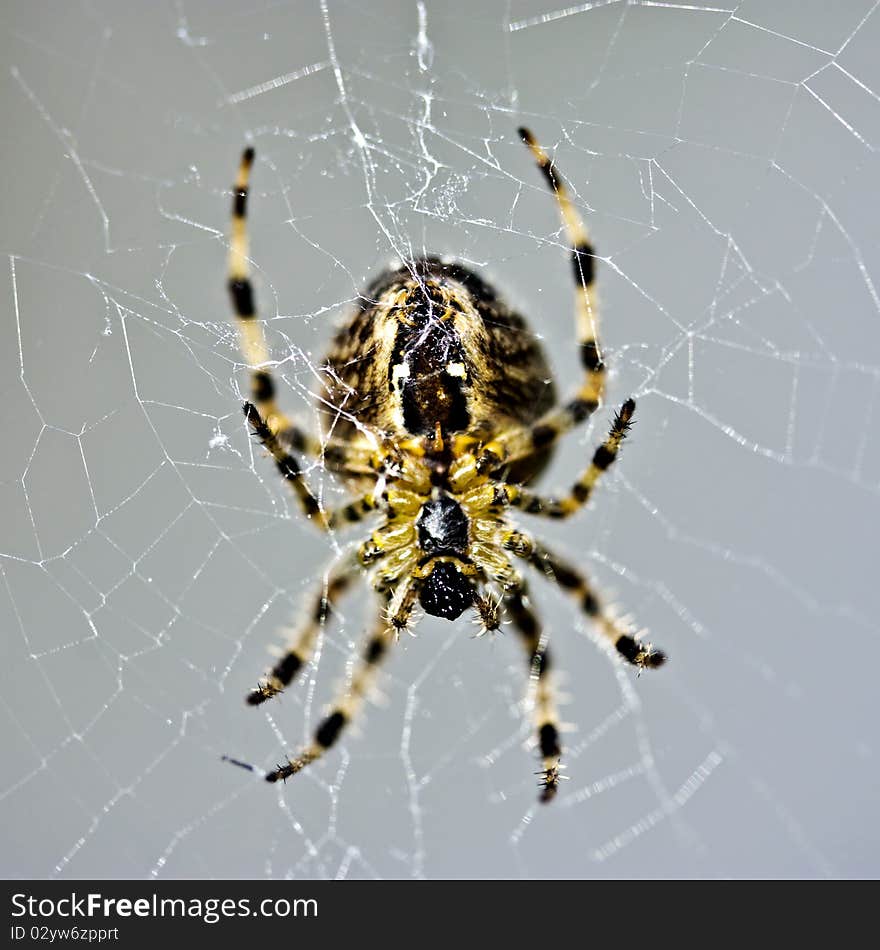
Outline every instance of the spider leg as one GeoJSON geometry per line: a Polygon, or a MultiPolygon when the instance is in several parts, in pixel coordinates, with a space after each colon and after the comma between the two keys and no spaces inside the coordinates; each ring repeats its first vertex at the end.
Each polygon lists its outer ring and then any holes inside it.
{"type": "MultiPolygon", "coordinates": [[[[246,223],[249,180],[255,154],[254,148],[246,148],[242,154],[237,177],[233,190],[231,239],[228,260],[228,289],[239,332],[240,347],[250,367],[263,367],[269,363],[269,354],[262,327],[257,316],[253,287],[250,278],[248,236],[246,223]]],[[[280,438],[292,448],[316,457],[322,454],[322,444],[289,419],[276,405],[274,381],[270,372],[262,368],[254,368],[251,373],[251,399],[274,436],[280,438]]]]}
{"type": "Polygon", "coordinates": [[[559,519],[569,517],[587,504],[598,481],[617,459],[621,445],[630,427],[635,407],[635,401],[629,398],[615,416],[606,439],[595,451],[590,464],[575,483],[568,494],[562,498],[543,497],[519,486],[511,485],[495,486],[502,489],[506,503],[530,514],[559,519]]]}
{"type": "Polygon", "coordinates": [[[386,613],[386,617],[390,628],[397,637],[408,628],[419,594],[424,583],[424,577],[416,574],[415,570],[402,582],[397,586],[389,600],[386,613]]]}
{"type": "Polygon", "coordinates": [[[360,475],[373,453],[367,448],[351,446],[334,438],[322,443],[284,414],[277,405],[274,379],[268,369],[262,368],[269,364],[270,356],[263,329],[258,317],[250,274],[247,222],[247,203],[250,173],[254,158],[254,149],[248,148],[243,152],[236,181],[233,189],[232,228],[228,261],[228,289],[238,328],[241,350],[251,369],[251,400],[268,428],[282,446],[315,458],[323,458],[332,469],[345,472],[350,466],[360,469],[360,475]]]}
{"type": "Polygon", "coordinates": [[[280,473],[293,490],[305,515],[309,521],[325,531],[360,521],[369,514],[385,505],[384,498],[370,491],[354,501],[346,504],[337,509],[325,510],[311,490],[297,458],[290,453],[260,414],[256,406],[251,403],[244,403],[244,413],[255,435],[273,457],[280,473]]]}
{"type": "Polygon", "coordinates": [[[513,623],[520,635],[529,658],[529,668],[536,690],[533,714],[542,764],[540,802],[547,803],[555,797],[561,777],[560,770],[561,749],[559,720],[556,708],[554,692],[548,673],[550,669],[550,654],[537,616],[529,605],[525,585],[506,594],[504,604],[513,623]]]}
{"type": "Polygon", "coordinates": [[[515,554],[527,561],[548,579],[577,599],[580,608],[588,616],[605,638],[609,640],[623,658],[640,669],[658,668],[667,660],[666,653],[652,650],[652,644],[642,644],[631,635],[630,626],[613,615],[595,592],[588,578],[579,570],[554,554],[523,532],[513,532],[514,536],[504,545],[515,554]]]}
{"type": "Polygon", "coordinates": [[[574,397],[564,404],[549,411],[530,426],[519,427],[503,433],[484,447],[478,465],[481,470],[488,471],[547,448],[573,427],[587,419],[596,409],[604,394],[606,368],[600,352],[597,334],[599,312],[595,292],[595,252],[586,228],[571,199],[567,186],[551,159],[529,130],[521,127],[518,133],[530,150],[539,168],[556,198],[567,238],[572,247],[572,262],[575,286],[575,306],[576,332],[584,378],[574,397]]]}
{"type": "Polygon", "coordinates": [[[338,740],[342,732],[358,711],[375,677],[379,664],[386,654],[396,635],[387,625],[382,611],[362,650],[360,662],[356,666],[346,689],[334,701],[329,712],[317,727],[311,742],[285,764],[266,774],[266,780],[273,783],[288,778],[323,756],[338,740]]]}
{"type": "Polygon", "coordinates": [[[320,632],[339,599],[357,577],[357,561],[349,556],[332,567],[325,582],[323,581],[312,601],[305,620],[291,644],[266,675],[246,697],[248,705],[257,706],[279,694],[288,686],[311,657],[320,632]]]}

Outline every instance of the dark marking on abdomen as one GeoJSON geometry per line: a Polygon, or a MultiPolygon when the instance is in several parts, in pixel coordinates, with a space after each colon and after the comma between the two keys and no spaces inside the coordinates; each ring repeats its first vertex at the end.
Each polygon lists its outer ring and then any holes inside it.
{"type": "Polygon", "coordinates": [[[435,311],[441,304],[426,297],[407,309],[408,322],[401,322],[398,328],[393,353],[388,368],[389,382],[393,387],[395,368],[405,363],[409,370],[400,389],[401,406],[406,430],[415,435],[433,434],[438,423],[444,433],[463,431],[470,426],[471,419],[465,387],[468,376],[467,364],[461,339],[451,320],[441,321],[435,311]],[[465,369],[464,377],[451,375],[447,370],[450,364],[461,364],[465,369]]]}
{"type": "Polygon", "coordinates": [[[470,424],[470,415],[466,397],[459,379],[452,377],[442,381],[433,377],[428,379],[407,379],[402,392],[402,405],[405,428],[414,435],[432,434],[439,422],[442,432],[457,432],[466,430],[470,424]]]}

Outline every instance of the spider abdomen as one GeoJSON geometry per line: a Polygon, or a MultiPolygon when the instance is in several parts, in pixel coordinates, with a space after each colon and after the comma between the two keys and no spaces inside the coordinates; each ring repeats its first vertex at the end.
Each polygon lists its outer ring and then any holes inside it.
{"type": "MultiPolygon", "coordinates": [[[[499,431],[532,423],[554,405],[556,391],[543,348],[522,317],[506,305],[486,281],[461,264],[426,256],[381,274],[366,291],[358,309],[337,333],[326,360],[339,391],[329,394],[345,407],[345,414],[334,422],[337,437],[358,442],[360,427],[382,432],[390,439],[433,436],[439,431],[444,439],[451,433],[476,432],[488,438],[499,431]]],[[[549,451],[536,453],[516,477],[528,481],[547,459],[549,451]]]]}

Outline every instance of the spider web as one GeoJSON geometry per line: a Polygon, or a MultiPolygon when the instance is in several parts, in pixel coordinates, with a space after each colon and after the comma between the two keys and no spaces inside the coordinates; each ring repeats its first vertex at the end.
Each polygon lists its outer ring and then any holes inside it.
{"type": "MultiPolygon", "coordinates": [[[[879,601],[874,577],[880,477],[880,235],[876,202],[880,129],[877,2],[721,3],[599,2],[561,8],[545,0],[477,3],[92,3],[8,3],[3,13],[5,254],[0,568],[3,873],[39,877],[849,876],[877,874],[878,835],[870,815],[880,774],[870,706],[879,601]],[[588,431],[569,436],[541,486],[566,487],[607,425],[613,406],[634,393],[638,423],[618,465],[579,519],[528,527],[583,566],[672,656],[664,670],[637,678],[596,647],[587,624],[558,593],[532,583],[561,671],[567,782],[552,807],[538,807],[524,659],[513,634],[473,641],[468,623],[421,622],[384,667],[380,697],[332,755],[279,789],[220,762],[226,753],[268,768],[310,736],[370,619],[364,590],[345,600],[300,681],[281,698],[254,711],[241,702],[332,557],[360,534],[314,535],[246,431],[239,407],[248,384],[224,290],[228,193],[242,145],[257,146],[250,219],[257,291],[285,407],[326,434],[333,407],[314,410],[328,336],[369,278],[397,256],[446,253],[484,271],[543,336],[563,391],[576,383],[569,267],[554,205],[514,129],[530,125],[566,174],[599,248],[603,343],[612,372],[606,405],[588,431]]],[[[309,476],[326,504],[344,497],[317,462],[309,476]]]]}

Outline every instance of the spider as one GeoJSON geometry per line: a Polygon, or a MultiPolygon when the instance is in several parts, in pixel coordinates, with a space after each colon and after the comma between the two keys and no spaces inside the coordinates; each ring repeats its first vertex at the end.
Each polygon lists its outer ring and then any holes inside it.
{"type": "Polygon", "coordinates": [[[321,629],[343,593],[364,570],[378,596],[377,620],[365,641],[349,683],[304,748],[265,776],[270,783],[286,779],[322,757],[336,742],[359,708],[378,666],[401,633],[411,627],[417,602],[427,614],[453,621],[472,609],[483,631],[497,631],[506,615],[521,637],[534,683],[534,725],[540,757],[540,800],[554,798],[562,775],[560,729],[550,677],[551,657],[516,561],[525,563],[569,593],[623,659],[640,669],[660,667],[666,655],[637,640],[626,622],[610,613],[584,573],[514,525],[512,511],[564,519],[587,505],[602,474],[613,465],[632,422],[636,402],[628,398],[614,416],[607,436],[567,495],[550,498],[536,494],[527,487],[545,467],[559,438],[589,418],[603,398],[606,370],[597,341],[593,246],[560,174],[531,131],[518,130],[556,199],[572,252],[577,336],[583,378],[573,397],[559,405],[546,357],[523,317],[509,308],[487,282],[463,264],[430,256],[413,259],[380,274],[362,295],[358,308],[336,334],[326,360],[330,403],[341,408],[329,441],[316,440],[279,410],[249,273],[246,210],[254,149],[244,150],[233,194],[228,286],[245,358],[252,367],[251,396],[243,409],[249,427],[271,456],[309,521],[326,532],[373,517],[377,524],[355,552],[342,556],[314,596],[306,619],[283,655],[246,698],[255,707],[283,692],[310,657],[321,629]],[[355,499],[337,510],[325,510],[315,497],[297,457],[303,454],[319,459],[345,482],[355,499]]]}

